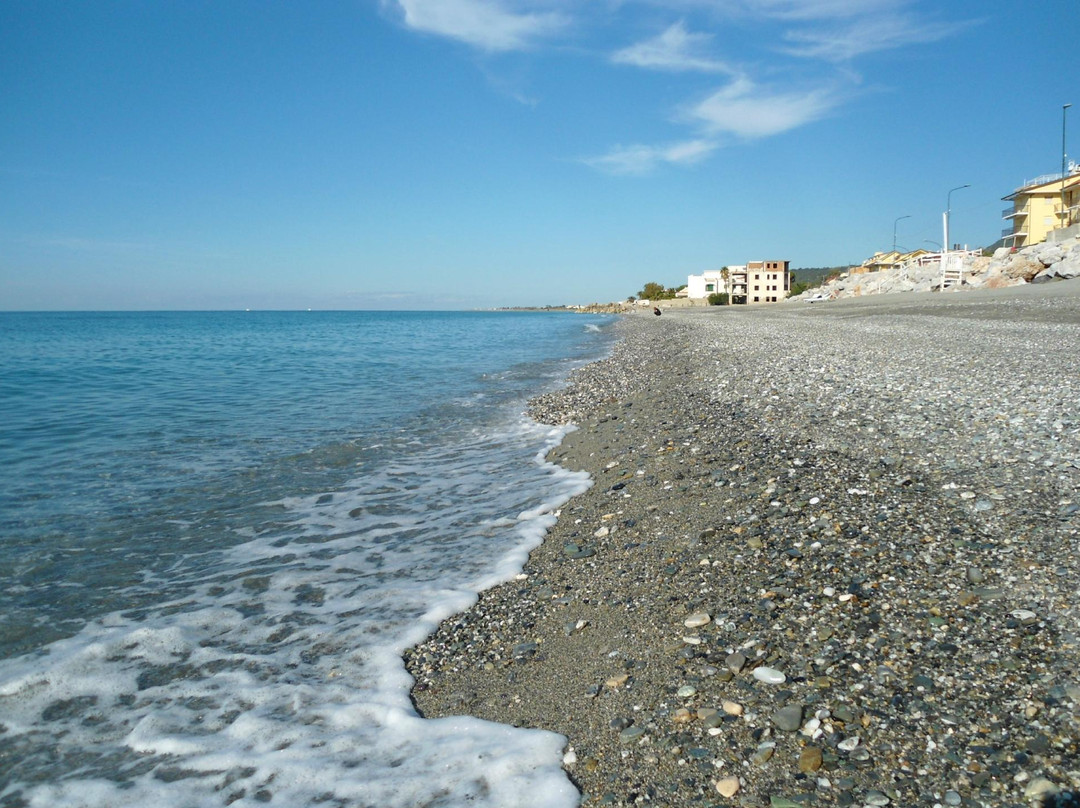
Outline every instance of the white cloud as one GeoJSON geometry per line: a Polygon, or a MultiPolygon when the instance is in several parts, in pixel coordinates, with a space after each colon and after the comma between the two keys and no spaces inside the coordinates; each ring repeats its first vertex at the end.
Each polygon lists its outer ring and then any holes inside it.
{"type": "Polygon", "coordinates": [[[739,78],[709,96],[688,111],[689,117],[712,135],[727,133],[750,139],[770,136],[787,131],[821,118],[839,102],[830,91],[819,89],[802,92],[771,92],[760,88],[747,78],[739,78]]]}
{"type": "Polygon", "coordinates": [[[663,146],[636,145],[626,146],[617,146],[606,155],[583,160],[588,165],[611,174],[628,174],[639,175],[648,173],[661,165],[689,165],[701,161],[717,148],[718,144],[712,140],[696,139],[663,146]]]}
{"type": "Polygon", "coordinates": [[[744,5],[750,10],[776,19],[805,20],[835,19],[861,17],[889,11],[906,5],[909,0],[745,0],[744,5]]]}
{"type": "Polygon", "coordinates": [[[528,48],[536,39],[557,32],[568,23],[564,16],[554,12],[519,12],[509,9],[499,0],[392,0],[403,11],[405,24],[413,29],[458,40],[486,51],[510,51],[528,48]]]}
{"type": "Polygon", "coordinates": [[[689,32],[681,21],[672,25],[657,37],[620,50],[613,55],[612,60],[616,63],[654,69],[679,71],[728,72],[729,68],[724,63],[703,55],[703,51],[712,38],[710,34],[689,32]]]}
{"type": "Polygon", "coordinates": [[[835,61],[843,61],[865,54],[915,44],[923,44],[939,41],[965,27],[965,23],[948,24],[920,23],[899,16],[888,15],[858,19],[849,25],[827,30],[797,30],[785,32],[784,38],[795,45],[785,50],[791,55],[835,61]]]}

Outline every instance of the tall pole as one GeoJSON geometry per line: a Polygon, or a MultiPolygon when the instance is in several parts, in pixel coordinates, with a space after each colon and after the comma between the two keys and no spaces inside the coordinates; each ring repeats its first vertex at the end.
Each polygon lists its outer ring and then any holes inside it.
{"type": "Polygon", "coordinates": [[[903,219],[910,218],[910,215],[905,215],[897,218],[894,222],[893,240],[892,251],[896,253],[897,243],[897,225],[899,221],[903,219]]]}
{"type": "Polygon", "coordinates": [[[971,187],[969,183],[952,189],[948,192],[947,199],[947,207],[945,221],[945,241],[944,246],[947,251],[950,245],[949,238],[949,227],[951,215],[951,195],[954,191],[971,187]]]}
{"type": "Polygon", "coordinates": [[[1067,227],[1070,223],[1066,206],[1065,185],[1067,167],[1066,162],[1066,113],[1071,104],[1064,104],[1062,109],[1063,113],[1062,124],[1062,167],[1061,190],[1062,227],[1067,227]]]}
{"type": "Polygon", "coordinates": [[[944,291],[950,241],[950,234],[949,229],[951,213],[951,195],[954,191],[970,187],[970,184],[967,184],[950,189],[947,195],[947,208],[944,214],[943,219],[944,241],[941,262],[942,273],[941,284],[941,290],[944,291]]]}

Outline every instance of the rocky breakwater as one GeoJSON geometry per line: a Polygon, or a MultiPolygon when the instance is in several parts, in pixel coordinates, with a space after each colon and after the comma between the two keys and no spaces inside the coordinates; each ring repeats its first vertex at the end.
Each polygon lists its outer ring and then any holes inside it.
{"type": "MultiPolygon", "coordinates": [[[[1080,236],[1055,244],[1045,243],[1015,251],[1009,248],[1000,248],[991,256],[963,255],[963,283],[948,287],[949,291],[984,288],[993,289],[1035,283],[1080,278],[1080,236]]],[[[822,294],[832,299],[894,293],[939,291],[941,286],[940,261],[934,260],[921,264],[916,262],[894,269],[862,274],[848,273],[791,299],[798,301],[822,294]]]]}
{"type": "Polygon", "coordinates": [[[579,370],[568,388],[533,402],[537,418],[580,423],[551,459],[594,476],[595,486],[569,503],[517,579],[483,593],[475,607],[445,622],[433,636],[406,655],[418,708],[429,717],[464,713],[567,735],[564,768],[582,791],[582,805],[745,806],[1033,806],[1080,788],[1080,366],[1080,293],[1057,297],[1051,317],[1042,299],[999,292],[842,303],[823,307],[716,308],[625,320],[614,357],[579,370]]]}

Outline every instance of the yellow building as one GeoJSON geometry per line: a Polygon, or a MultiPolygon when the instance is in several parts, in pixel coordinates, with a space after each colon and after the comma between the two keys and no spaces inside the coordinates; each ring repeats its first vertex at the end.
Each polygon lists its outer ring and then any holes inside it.
{"type": "Polygon", "coordinates": [[[1075,224],[1080,220],[1080,167],[1074,164],[1064,181],[1060,173],[1042,176],[1025,184],[1002,200],[1013,202],[1013,208],[1003,211],[1003,218],[1011,221],[1012,226],[1002,232],[1007,245],[1019,248],[1044,242],[1050,232],[1075,224]]]}
{"type": "Polygon", "coordinates": [[[928,250],[919,249],[909,252],[901,252],[895,251],[875,253],[872,257],[866,260],[858,267],[853,267],[851,271],[856,274],[881,271],[894,270],[929,254],[928,250]]]}

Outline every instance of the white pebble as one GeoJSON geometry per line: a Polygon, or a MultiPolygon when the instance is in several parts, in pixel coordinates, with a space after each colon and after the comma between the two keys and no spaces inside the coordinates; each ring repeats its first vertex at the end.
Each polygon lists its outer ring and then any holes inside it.
{"type": "Polygon", "coordinates": [[[786,680],[786,675],[780,671],[769,667],[762,666],[754,669],[753,674],[754,678],[766,684],[783,684],[786,680]]]}

